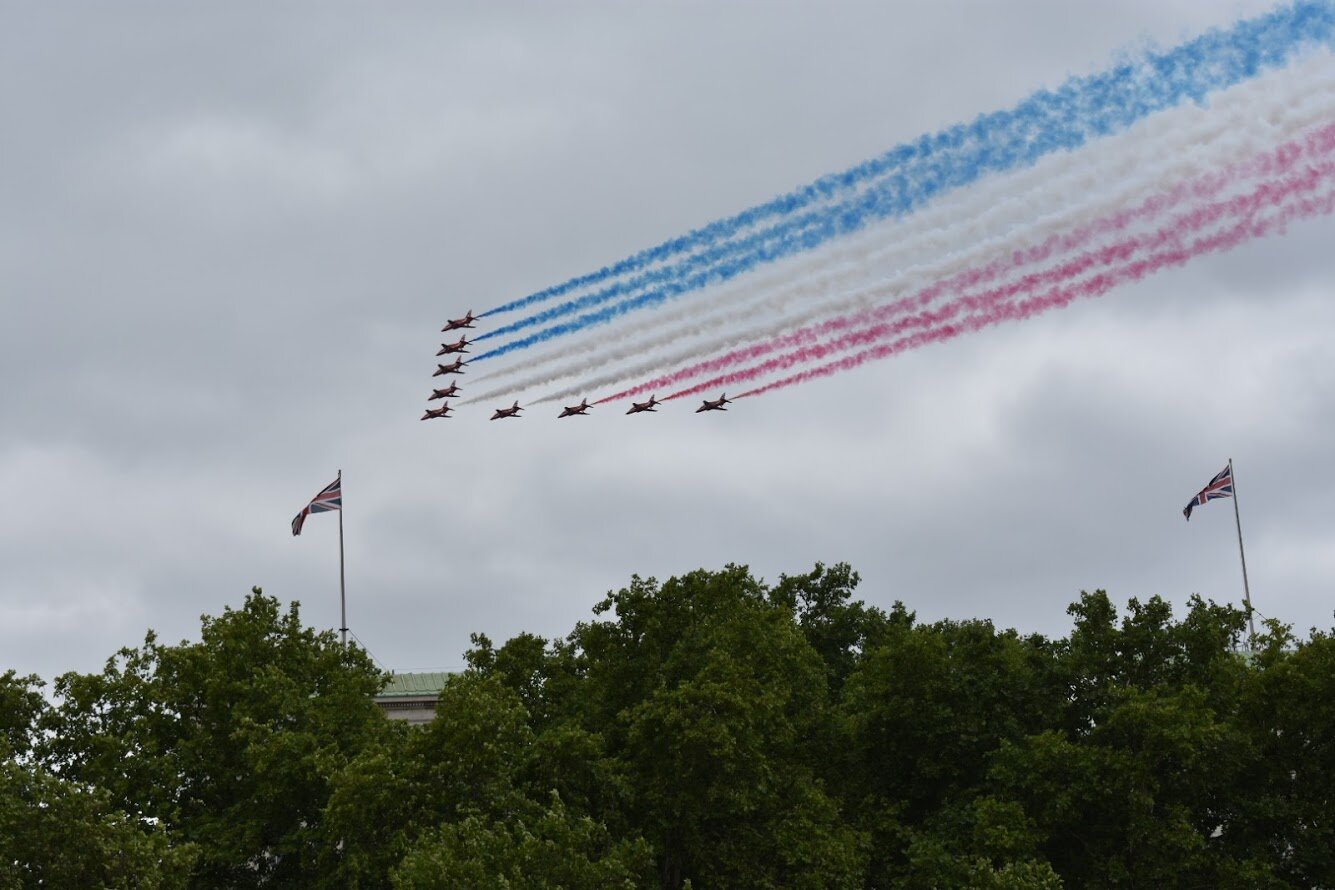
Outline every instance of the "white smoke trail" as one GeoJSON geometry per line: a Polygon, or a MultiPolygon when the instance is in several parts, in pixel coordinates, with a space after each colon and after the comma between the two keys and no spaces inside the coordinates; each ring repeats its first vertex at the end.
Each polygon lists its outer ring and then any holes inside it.
{"type": "MultiPolygon", "coordinates": [[[[994,256],[1074,227],[1201,171],[1257,152],[1264,145],[1280,142],[1335,115],[1335,75],[1333,71],[1293,114],[1271,108],[1270,116],[1239,114],[1212,138],[1187,150],[1160,143],[1149,154],[1168,159],[1141,169],[1139,177],[1099,191],[1098,182],[1119,179],[1119,171],[1094,168],[1081,180],[1056,183],[1043,194],[1005,202],[1009,211],[1023,210],[1024,223],[1010,226],[986,216],[925,233],[910,241],[901,241],[869,261],[907,258],[918,262],[901,268],[873,290],[858,286],[872,277],[855,263],[817,270],[811,275],[764,295],[752,303],[711,314],[698,314],[696,319],[609,353],[608,358],[552,370],[540,377],[573,376],[623,357],[640,357],[640,362],[592,377],[536,401],[541,402],[582,394],[682,365],[686,361],[782,333],[834,313],[854,312],[870,307],[890,287],[912,291],[994,256]],[[1043,215],[1041,204],[1053,198],[1060,209],[1043,215]],[[1084,203],[1071,204],[1066,194],[1091,195],[1084,203]],[[676,344],[675,351],[645,357],[651,351],[676,344]],[[744,329],[732,326],[759,317],[763,320],[744,329]],[[715,332],[713,338],[691,340],[715,332]],[[792,305],[800,311],[783,314],[792,305]],[[950,251],[962,243],[970,247],[950,251]]],[[[1121,166],[1139,163],[1143,156],[1128,154],[1121,166]]],[[[531,385],[545,381],[536,376],[524,383],[531,385]]]]}
{"type": "MultiPolygon", "coordinates": [[[[1128,136],[1115,137],[1081,152],[1052,156],[1028,171],[989,179],[961,193],[955,193],[906,219],[890,222],[816,253],[768,265],[764,270],[714,291],[707,307],[688,304],[638,315],[613,330],[596,331],[557,350],[538,355],[478,378],[478,382],[491,382],[565,360],[566,367],[530,377],[478,398],[516,391],[632,357],[643,357],[646,352],[724,323],[743,319],[776,304],[802,298],[811,291],[836,291],[881,269],[893,271],[900,256],[912,256],[923,248],[916,238],[938,236],[960,219],[969,220],[977,231],[990,221],[995,226],[1019,219],[1032,218],[1032,211],[1012,196],[1060,192],[1064,188],[1086,190],[1088,182],[1070,182],[1069,176],[1089,180],[1092,170],[1105,170],[1097,176],[1119,175],[1116,163],[1127,169],[1175,153],[1192,142],[1213,141],[1225,124],[1223,118],[1190,106],[1151,119],[1154,132],[1147,136],[1144,122],[1128,136]],[[759,296],[765,301],[721,316],[707,314],[759,296]],[[657,331],[649,342],[628,342],[636,335],[657,331]],[[681,321],[694,322],[681,329],[664,329],[665,325],[681,321]],[[828,269],[821,278],[812,278],[812,270],[828,269]],[[593,361],[580,361],[577,356],[595,353],[593,361]],[[1167,144],[1157,141],[1156,137],[1173,139],[1167,144]],[[884,246],[890,239],[896,243],[888,250],[884,246]],[[1211,130],[1203,134],[1198,121],[1211,130]]],[[[1225,93],[1222,103],[1240,120],[1256,113],[1259,88],[1232,95],[1225,93]]],[[[952,230],[947,237],[959,238],[952,230]]]]}
{"type": "Polygon", "coordinates": [[[1203,233],[1187,241],[1185,232],[1168,234],[1162,247],[1141,258],[1120,260],[1095,273],[1068,283],[1060,283],[1034,295],[1019,300],[994,302],[985,295],[966,304],[963,300],[946,306],[928,326],[895,340],[869,328],[860,344],[841,344],[821,351],[821,358],[847,350],[849,354],[823,364],[811,364],[811,356],[794,353],[766,362],[764,368],[744,369],[673,394],[673,398],[773,373],[782,367],[804,366],[802,370],[734,395],[737,400],[838,373],[930,343],[941,342],[994,324],[1025,319],[1075,300],[1100,296],[1120,284],[1137,281],[1160,270],[1184,264],[1195,257],[1230,250],[1248,240],[1283,233],[1290,223],[1335,212],[1335,190],[1328,186],[1335,174],[1335,165],[1324,163],[1288,183],[1270,182],[1239,207],[1201,208],[1206,215],[1221,214],[1207,222],[1203,233]],[[971,314],[959,319],[957,310],[968,308],[971,314]],[[866,347],[854,353],[856,345],[866,347]]]}
{"type": "Polygon", "coordinates": [[[1032,240],[1040,234],[1032,220],[1040,217],[1044,231],[1067,229],[1203,168],[1246,155],[1298,132],[1330,113],[1335,102],[1335,65],[1329,52],[1319,51],[1304,62],[1217,95],[1209,108],[1184,107],[1146,119],[1125,135],[1109,138],[1076,152],[1051,157],[1025,172],[997,177],[947,197],[916,214],[798,261],[772,265],[761,274],[719,289],[709,307],[678,306],[666,312],[642,313],[626,324],[482,378],[495,380],[544,365],[561,364],[470,400],[494,398],[636,357],[639,363],[581,383],[543,399],[562,398],[656,371],[710,351],[768,336],[825,313],[862,307],[857,297],[846,294],[849,287],[885,270],[899,269],[906,282],[977,262],[978,258],[1005,249],[1006,238],[1032,240]],[[770,317],[746,330],[726,330],[711,341],[644,361],[645,353],[764,314],[770,317]],[[800,304],[801,317],[772,317],[793,304],[800,304]]]}
{"type": "Polygon", "coordinates": [[[997,251],[1020,234],[1027,239],[1079,225],[1082,220],[1107,214],[1109,209],[1201,169],[1254,152],[1261,143],[1285,138],[1326,117],[1332,109],[1331,78],[1321,83],[1319,98],[1292,114],[1272,114],[1280,125],[1256,126],[1265,116],[1244,110],[1205,133],[1195,127],[1175,130],[1188,138],[1170,143],[1156,142],[1144,152],[1128,152],[1112,167],[1092,165],[1075,179],[1053,178],[1042,192],[999,203],[1010,213],[959,214],[962,223],[921,233],[870,256],[855,256],[853,262],[827,263],[792,284],[763,293],[757,301],[711,313],[697,313],[692,322],[657,332],[652,339],[632,342],[619,349],[608,349],[597,359],[557,369],[523,382],[525,386],[578,373],[624,358],[639,357],[641,362],[572,387],[571,392],[588,392],[605,385],[652,372],[712,350],[734,346],[796,326],[827,313],[862,308],[866,303],[846,294],[848,288],[875,275],[867,265],[899,265],[906,287],[926,276],[947,274],[997,251]],[[682,340],[725,328],[709,342],[680,347],[682,340]],[[651,350],[678,343],[676,352],[644,359],[651,350]],[[776,316],[795,303],[804,313],[798,316],[776,316]],[[730,326],[760,317],[764,320],[744,330],[730,326]],[[1139,168],[1133,180],[1123,180],[1123,168],[1139,168]],[[1090,196],[1072,205],[1069,195],[1090,196]],[[1117,183],[1113,190],[1100,185],[1106,181],[1117,183]],[[1147,156],[1160,160],[1157,164],[1145,163],[1147,156]],[[1188,152],[1181,143],[1197,143],[1188,152]],[[1061,208],[1045,214],[1054,205],[1061,208]]]}
{"type": "MultiPolygon", "coordinates": [[[[803,268],[845,262],[865,272],[870,252],[883,246],[888,238],[911,238],[917,233],[939,229],[955,220],[995,212],[1011,202],[1013,195],[1034,192],[1050,193],[1062,177],[1106,167],[1114,175],[1120,175],[1116,160],[1125,168],[1135,168],[1146,157],[1157,161],[1156,152],[1177,151],[1211,136],[1195,129],[1195,125],[1211,126],[1211,119],[1220,120],[1231,114],[1240,121],[1249,121],[1262,114],[1275,95],[1300,91],[1304,79],[1309,86],[1330,82],[1329,72],[1313,71],[1322,67],[1320,57],[1289,69],[1260,77],[1216,96],[1209,111],[1189,106],[1165,112],[1138,125],[1130,134],[1110,138],[1076,152],[1049,157],[1027,171],[996,177],[951,195],[903,220],[887,223],[874,231],[798,260],[773,264],[760,274],[716,290],[710,308],[773,290],[773,283],[790,279],[803,268]],[[1155,145],[1155,138],[1168,138],[1171,142],[1155,145]]],[[[580,353],[605,349],[609,339],[605,331],[595,331],[581,342],[509,366],[478,378],[478,382],[499,379],[580,353]]],[[[655,329],[680,319],[700,316],[699,306],[679,306],[668,312],[649,313],[614,332],[611,339],[621,341],[644,330],[655,329]]],[[[642,354],[646,345],[637,344],[618,352],[603,352],[602,363],[642,354]]]]}
{"type": "Polygon", "coordinates": [[[809,354],[824,358],[841,348],[838,344],[863,342],[867,334],[913,324],[930,314],[932,304],[966,304],[978,294],[1026,293],[1055,275],[1069,276],[1071,271],[1110,262],[1124,262],[1127,252],[1144,247],[1149,230],[1170,213],[1192,225],[1209,225],[1213,214],[1222,214],[1239,201],[1257,202],[1278,188],[1299,188],[1314,176],[1334,173],[1335,123],[1327,122],[1244,162],[1206,173],[1084,227],[1059,232],[1022,250],[998,251],[989,262],[937,278],[928,272],[906,297],[902,281],[892,280],[871,284],[856,294],[862,309],[688,364],[604,399],[629,397],[666,388],[675,390],[691,378],[719,374],[714,380],[673,393],[670,398],[707,389],[719,382],[736,383],[739,365],[793,349],[791,356],[809,354]],[[1248,194],[1262,181],[1260,197],[1248,194]]]}

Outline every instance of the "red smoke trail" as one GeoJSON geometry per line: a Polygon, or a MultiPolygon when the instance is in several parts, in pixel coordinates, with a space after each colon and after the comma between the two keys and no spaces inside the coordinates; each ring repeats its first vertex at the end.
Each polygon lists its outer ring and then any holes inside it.
{"type": "Polygon", "coordinates": [[[1279,206],[1292,196],[1314,191],[1324,178],[1335,172],[1335,162],[1329,161],[1293,176],[1264,182],[1249,193],[1207,205],[1179,217],[1153,234],[1135,236],[1118,243],[1089,252],[1051,269],[1027,275],[1015,282],[974,296],[961,297],[937,309],[853,332],[827,342],[805,347],[745,369],[725,374],[690,388],[671,394],[668,398],[677,398],[705,391],[721,385],[732,385],[867,344],[917,328],[928,328],[948,321],[965,310],[987,309],[1044,286],[1071,281],[1099,267],[1115,267],[1127,264],[1139,251],[1178,245],[1186,234],[1234,217],[1249,218],[1262,210],[1279,206]]]}
{"type": "Polygon", "coordinates": [[[1184,236],[1233,217],[1250,218],[1262,210],[1277,207],[1291,197],[1316,190],[1322,180],[1335,172],[1335,162],[1328,162],[1293,176],[1262,183],[1249,193],[1203,206],[1179,217],[1152,234],[1135,236],[1118,243],[1091,251],[1045,271],[1030,274],[1010,284],[992,289],[979,295],[962,297],[933,310],[855,331],[829,341],[802,348],[742,370],[726,374],[673,394],[667,398],[683,397],[724,385],[734,385],[770,373],[879,341],[914,328],[929,328],[949,321],[964,310],[987,310],[1045,286],[1073,281],[1100,267],[1116,268],[1128,264],[1140,251],[1180,245],[1184,236]]]}
{"type": "MultiPolygon", "coordinates": [[[[1053,235],[1037,245],[1005,255],[983,266],[960,273],[933,284],[912,296],[855,314],[839,317],[702,361],[598,400],[595,405],[678,385],[703,374],[718,372],[784,349],[806,347],[807,358],[820,358],[839,349],[815,344],[827,335],[885,321],[926,306],[946,293],[958,295],[971,288],[1086,245],[1095,239],[1122,231],[1134,222],[1152,219],[1186,202],[1210,199],[1229,186],[1245,180],[1289,172],[1305,157],[1320,157],[1335,151],[1335,124],[1331,124],[1249,160],[1197,178],[1142,201],[1139,205],[1069,232],[1053,235]]],[[[737,382],[724,375],[698,387],[671,394],[668,399],[694,394],[722,382],[737,382]]],[[[1028,288],[1047,282],[1028,277],[1028,288]]],[[[780,363],[779,368],[789,367],[797,360],[780,363]]],[[[878,329],[883,336],[886,332],[883,326],[878,329]]],[[[737,379],[753,379],[754,374],[737,379]]]]}
{"type": "Polygon", "coordinates": [[[1134,282],[1162,269],[1181,265],[1204,254],[1229,250],[1253,238],[1283,232],[1291,221],[1335,212],[1335,192],[1297,200],[1272,217],[1258,220],[1249,215],[1225,230],[1193,242],[1189,246],[1172,248],[1112,270],[1099,273],[1074,285],[1054,288],[1025,300],[988,307],[959,321],[916,333],[887,344],[883,344],[741,393],[736,398],[754,396],[856,368],[869,361],[884,358],[930,343],[940,342],[1005,321],[1026,319],[1053,308],[1063,307],[1078,298],[1098,297],[1122,283],[1134,282]]]}

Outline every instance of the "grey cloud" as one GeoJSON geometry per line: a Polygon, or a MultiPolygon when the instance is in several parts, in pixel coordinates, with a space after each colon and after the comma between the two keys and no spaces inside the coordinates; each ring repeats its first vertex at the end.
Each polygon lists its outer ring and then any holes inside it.
{"type": "Polygon", "coordinates": [[[303,604],[307,621],[337,626],[336,516],[318,516],[293,540],[288,520],[341,466],[346,473],[349,616],[354,631],[390,668],[457,667],[469,632],[564,634],[604,592],[629,580],[740,561],[767,578],[846,558],[864,575],[863,596],[883,607],[900,597],[926,618],[979,616],[1053,634],[1069,627],[1063,609],[1083,587],[1108,586],[1116,596],[1240,597],[1229,504],[1213,504],[1183,524],[1180,507],[1230,455],[1237,460],[1254,593],[1261,610],[1304,626],[1328,623],[1332,487],[1319,468],[1335,442],[1329,351],[1332,222],[1320,221],[1023,324],[1000,327],[706,416],[677,401],[655,416],[626,418],[615,404],[560,423],[551,404],[514,423],[488,423],[488,405],[443,422],[419,423],[442,319],[471,306],[479,310],[601,265],[910,139],[1105,64],[1118,47],[1174,40],[1267,4],[1123,3],[1081,8],[1044,3],[982,4],[405,5],[391,15],[354,4],[183,8],[176,4],[21,6],[0,38],[0,102],[6,109],[6,167],[0,171],[0,371],[8,383],[0,397],[0,652],[20,671],[90,670],[152,625],[170,640],[197,633],[198,616],[238,602],[253,583],[303,604]]]}

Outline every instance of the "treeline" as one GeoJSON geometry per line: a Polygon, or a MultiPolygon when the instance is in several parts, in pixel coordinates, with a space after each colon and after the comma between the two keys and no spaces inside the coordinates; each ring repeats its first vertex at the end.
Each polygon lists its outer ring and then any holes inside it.
{"type": "Polygon", "coordinates": [[[100,674],[63,674],[44,695],[36,677],[0,676],[0,887],[663,888],[1273,888],[1335,886],[1335,638],[1318,631],[1301,640],[1269,621],[1249,655],[1241,650],[1245,614],[1195,597],[1180,619],[1157,597],[1118,609],[1102,591],[1084,595],[1069,608],[1075,625],[1065,640],[998,630],[988,621],[919,622],[899,602],[887,612],[853,599],[858,577],[848,566],[817,567],[767,586],[740,566],[657,581],[635,577],[561,641],[521,635],[500,646],[477,634],[463,670],[441,692],[436,720],[422,729],[386,720],[371,699],[387,680],[363,651],[301,625],[299,614],[256,589],[240,608],[203,619],[200,641],[165,646],[150,632],[142,646],[117,652],[100,674]]]}

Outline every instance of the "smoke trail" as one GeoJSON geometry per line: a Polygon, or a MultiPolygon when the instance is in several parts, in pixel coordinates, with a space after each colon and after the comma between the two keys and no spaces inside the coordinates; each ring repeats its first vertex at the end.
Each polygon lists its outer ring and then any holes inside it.
{"type": "Polygon", "coordinates": [[[1194,257],[1207,253],[1227,251],[1251,239],[1282,232],[1291,221],[1335,212],[1335,193],[1328,193],[1317,198],[1302,200],[1274,218],[1257,222],[1243,221],[1224,233],[1194,243],[1190,249],[1164,252],[1151,258],[1090,279],[1078,287],[1055,288],[1040,296],[985,312],[968,316],[959,322],[916,333],[888,344],[882,344],[836,361],[800,372],[739,394],[734,399],[756,396],[856,368],[870,361],[886,358],[931,343],[941,342],[1009,320],[1022,320],[1052,308],[1063,307],[1078,298],[1100,296],[1119,284],[1137,281],[1159,270],[1184,264],[1194,257]]]}
{"type": "Polygon", "coordinates": [[[1307,2],[1234,27],[1228,31],[1210,33],[1170,51],[1154,55],[1137,65],[1125,64],[1103,74],[1070,82],[1057,92],[1039,94],[1013,111],[982,117],[966,130],[972,138],[938,149],[930,139],[922,151],[904,153],[908,159],[904,166],[859,196],[826,209],[799,214],[759,232],[701,250],[673,266],[657,269],[564,303],[483,335],[479,340],[499,336],[612,301],[643,287],[651,290],[480,354],[478,360],[495,357],[611,320],[633,310],[657,304],[712,283],[726,281],[756,266],[856,231],[872,221],[910,212],[941,191],[966,185],[985,173],[1025,167],[1049,152],[1077,147],[1092,138],[1122,130],[1146,115],[1188,99],[1201,102],[1206,95],[1255,75],[1260,69],[1281,66],[1301,46],[1328,41],[1335,26],[1335,10],[1329,2],[1307,2]]]}
{"type": "Polygon", "coordinates": [[[747,397],[856,367],[873,358],[885,357],[925,343],[946,339],[1002,321],[1028,318],[1041,311],[1065,305],[1079,297],[1099,296],[1113,287],[1206,254],[1230,249],[1248,239],[1279,231],[1295,219],[1331,212],[1335,204],[1335,191],[1314,198],[1302,197],[1335,179],[1335,162],[1325,162],[1294,176],[1267,181],[1248,194],[1199,208],[1148,237],[1141,236],[1095,251],[1054,270],[1029,276],[1022,284],[993,289],[979,296],[960,298],[939,309],[861,331],[824,344],[806,348],[671,394],[668,399],[687,396],[723,385],[731,385],[903,333],[914,327],[927,329],[888,344],[884,344],[745,392],[747,397]],[[1238,218],[1229,228],[1181,246],[1184,236],[1193,230],[1226,222],[1238,218]],[[1016,301],[1014,295],[1054,282],[1062,282],[1036,296],[1016,301]],[[1139,261],[1131,258],[1145,247],[1162,248],[1139,261]],[[961,323],[951,321],[965,309],[974,312],[961,323]],[[1109,267],[1082,280],[1081,276],[1100,265],[1109,267]],[[1256,219],[1267,210],[1279,210],[1270,216],[1256,219]]]}
{"type": "MultiPolygon", "coordinates": [[[[1325,119],[1335,84],[1330,55],[1323,52],[1318,64],[1311,61],[1275,74],[1262,76],[1232,89],[1213,99],[1209,111],[1192,106],[1169,110],[1137,125],[1130,133],[1103,140],[1078,153],[1064,153],[1050,157],[1029,170],[991,179],[963,192],[963,207],[950,206],[961,199],[959,192],[889,228],[900,246],[905,235],[918,238],[944,224],[936,221],[996,215],[998,208],[1015,204],[1013,193],[1024,193],[1040,184],[1055,192],[1059,177],[1080,176],[1086,181],[1072,184],[1080,195],[1088,192],[1094,175],[1091,169],[1106,165],[1113,168],[1111,174],[1141,172],[1144,164],[1161,164],[1194,144],[1207,143],[1230,129],[1229,117],[1236,118],[1235,132],[1253,139],[1257,125],[1276,127],[1276,121],[1266,119],[1284,110],[1276,107],[1275,95],[1292,95],[1291,105],[1316,94],[1326,103],[1311,120],[1325,119]],[[1169,141],[1162,145],[1146,145],[1156,139],[1169,141]]],[[[867,233],[850,240],[859,246],[843,248],[842,259],[863,268],[869,257],[868,243],[878,246],[891,235],[867,233]]],[[[654,318],[618,328],[618,339],[668,320],[700,315],[700,309],[678,308],[654,318]]],[[[487,374],[481,379],[499,379],[524,369],[548,363],[565,352],[536,357],[487,374]]],[[[733,291],[742,293],[768,290],[768,282],[733,285],[733,291]]],[[[576,349],[586,351],[602,347],[600,338],[585,337],[576,349]]],[[[790,270],[769,269],[769,275],[776,280],[791,274],[790,270]]],[[[1289,133],[1303,128],[1288,122],[1289,133]]],[[[1267,142],[1282,141],[1284,134],[1267,142]]],[[[892,256],[894,249],[884,254],[871,256],[892,256]]]]}
{"type": "MultiPolygon", "coordinates": [[[[724,375],[702,384],[670,395],[669,399],[705,391],[719,385],[730,385],[813,360],[822,359],[858,346],[863,346],[916,327],[930,327],[948,321],[962,310],[983,307],[984,311],[1004,311],[1014,293],[1032,290],[1037,285],[1079,278],[1094,266],[1121,262],[1124,269],[1130,262],[1130,257],[1148,244],[1131,242],[1104,249],[1049,272],[1033,276],[1020,287],[999,288],[980,297],[965,297],[934,312],[927,312],[890,324],[862,330],[827,343],[801,349],[745,370],[724,375]]],[[[1298,193],[1312,190],[1319,181],[1335,172],[1335,165],[1326,165],[1324,170],[1309,171],[1282,184],[1267,183],[1251,195],[1197,211],[1187,223],[1187,229],[1215,224],[1231,215],[1242,216],[1245,223],[1263,209],[1282,204],[1284,199],[1298,193]]],[[[1179,226],[1160,231],[1151,241],[1157,247],[1179,243],[1185,233],[1179,226]]]]}
{"type": "MultiPolygon", "coordinates": [[[[1154,196],[1132,211],[1124,211],[1075,232],[1061,232],[1034,246],[1021,242],[1023,249],[1012,239],[998,247],[988,244],[985,251],[969,251],[943,270],[927,268],[913,278],[934,282],[914,300],[904,300],[872,310],[866,310],[852,319],[833,319],[814,328],[803,328],[777,341],[783,347],[816,339],[817,335],[847,327],[874,312],[872,318],[883,319],[926,303],[947,291],[957,292],[1028,264],[1040,262],[1056,252],[1073,250],[1097,236],[1109,234],[1140,216],[1151,216],[1189,197],[1198,200],[1216,193],[1230,177],[1261,173],[1274,162],[1274,169],[1282,169],[1295,160],[1294,144],[1240,167],[1228,175],[1216,173],[1187,185],[1179,185],[1166,195],[1154,196]],[[980,254],[997,258],[982,267],[970,268],[960,261],[980,254]],[[966,270],[947,277],[954,270],[966,270]]],[[[734,352],[723,359],[715,359],[628,390],[617,395],[639,394],[656,388],[671,379],[678,380],[700,372],[706,372],[771,351],[772,347],[760,346],[734,352]]],[[[843,298],[839,306],[872,306],[889,296],[912,288],[904,287],[900,278],[843,298]]],[[[537,401],[544,402],[572,392],[593,390],[594,384],[583,383],[537,401]]],[[[703,354],[704,348],[697,347],[685,352],[686,358],[703,354]]],[[[627,375],[620,372],[602,379],[623,379],[627,375]]],[[[791,320],[783,319],[779,326],[793,327],[791,320]]],[[[664,362],[647,363],[655,371],[664,362]]]]}
{"type": "MultiPolygon", "coordinates": [[[[1335,107],[1335,78],[1329,53],[1318,60],[1235,88],[1217,98],[1210,109],[1179,109],[1144,122],[1134,130],[1076,153],[1053,157],[1029,171],[987,182],[911,217],[891,229],[862,235],[853,246],[817,258],[815,271],[775,267],[766,279],[736,285],[732,297],[760,294],[755,306],[726,307],[714,313],[684,307],[619,328],[610,344],[603,338],[588,338],[576,350],[542,355],[482,378],[498,380],[520,371],[565,363],[491,391],[488,395],[505,395],[648,353],[707,331],[715,334],[710,342],[651,359],[551,395],[555,400],[679,364],[693,356],[765,337],[826,312],[856,308],[859,298],[836,292],[852,280],[865,279],[868,267],[917,260],[928,249],[953,250],[937,266],[971,264],[986,251],[991,254],[1037,229],[1062,230],[1173,180],[1292,137],[1317,120],[1329,120],[1335,107]],[[799,301],[830,300],[805,308],[803,319],[774,318],[740,331],[729,326],[799,301]],[[614,346],[643,331],[654,334],[650,340],[614,346]],[[1044,219],[1040,214],[1056,203],[1061,211],[1044,219]],[[663,328],[664,324],[685,317],[690,323],[663,328]],[[1276,106],[1275,94],[1286,96],[1287,105],[1276,106]],[[1083,203],[1069,204],[1071,194],[1083,197],[1083,203]],[[1027,224],[1032,231],[1004,231],[1027,224]],[[1111,179],[1115,195],[1103,184],[1111,179]]],[[[951,271],[945,268],[922,270],[936,278],[951,271]]]]}
{"type": "MultiPolygon", "coordinates": [[[[1131,223],[1159,216],[1186,201],[1208,199],[1246,179],[1275,176],[1293,170],[1301,161],[1322,158],[1335,152],[1335,124],[1328,124],[1297,142],[1288,143],[1243,163],[1174,187],[1170,192],[1150,197],[1140,205],[1071,232],[1054,235],[1037,245],[999,256],[991,262],[938,281],[915,294],[853,315],[837,318],[684,367],[599,400],[598,404],[675,386],[700,375],[724,370],[780,350],[815,343],[827,335],[872,324],[877,336],[900,331],[879,323],[913,310],[924,308],[946,293],[961,294],[967,290],[1051,258],[1054,254],[1068,253],[1098,238],[1124,231],[1131,223]]],[[[1117,252],[1152,244],[1154,236],[1139,235],[1112,247],[1101,248],[1042,273],[1031,273],[1015,283],[993,291],[1005,299],[1055,280],[1051,276],[1070,277],[1104,257],[1117,258],[1117,252]]],[[[1211,207],[1235,206],[1246,197],[1220,202],[1181,217],[1176,228],[1197,227],[1210,222],[1211,207]]],[[[842,346],[860,345],[865,334],[860,332],[842,346]]],[[[871,292],[884,295],[885,287],[878,287],[871,292]]]]}
{"type": "MultiPolygon", "coordinates": [[[[714,223],[590,276],[584,276],[495,309],[491,313],[511,310],[614,274],[714,240],[725,230],[737,231],[767,216],[790,213],[814,199],[829,198],[871,177],[882,175],[906,160],[979,141],[996,140],[996,133],[1018,120],[1053,117],[1053,109],[1068,99],[1086,107],[1096,106],[1110,97],[1115,104],[1135,103],[1135,97],[1114,92],[1127,84],[1109,84],[1110,76],[1134,75],[1136,67],[1154,77],[1175,74],[1182,82],[1182,69],[1198,64],[1233,65],[1235,70],[1226,76],[1251,76],[1259,69],[1281,60],[1294,46],[1279,46],[1305,37],[1318,42],[1329,30],[1328,11],[1308,2],[1235,27],[1232,32],[1212,32],[1170,52],[1150,55],[1137,65],[1124,64],[1108,74],[1070,80],[1055,93],[1040,92],[1012,110],[981,117],[968,127],[959,125],[934,137],[924,136],[914,145],[905,145],[841,174],[836,174],[732,218],[714,223]]],[[[1211,83],[1183,82],[1175,96],[1157,98],[1161,101],[1178,101],[1185,94],[1198,101],[1212,88],[1211,83]]],[[[1103,119],[1092,119],[1101,134],[1116,126],[1103,119]]]]}

